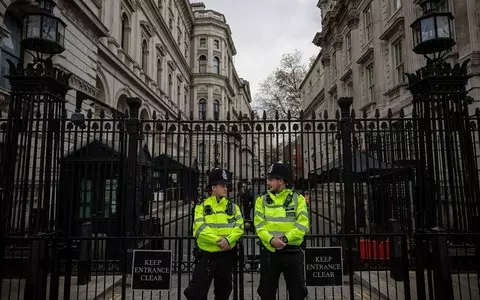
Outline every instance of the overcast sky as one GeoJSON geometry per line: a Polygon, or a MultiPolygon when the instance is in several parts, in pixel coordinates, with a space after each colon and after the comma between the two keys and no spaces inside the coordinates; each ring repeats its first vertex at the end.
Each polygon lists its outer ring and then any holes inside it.
{"type": "Polygon", "coordinates": [[[203,2],[207,9],[212,9],[224,14],[231,29],[234,43],[238,53],[234,58],[236,70],[239,76],[249,81],[253,99],[258,89],[260,82],[265,78],[278,66],[282,54],[298,49],[302,52],[305,63],[313,55],[319,53],[319,48],[311,43],[316,32],[321,30],[321,20],[320,9],[316,7],[318,0],[208,0],[198,1],[190,0],[190,2],[203,2]]]}

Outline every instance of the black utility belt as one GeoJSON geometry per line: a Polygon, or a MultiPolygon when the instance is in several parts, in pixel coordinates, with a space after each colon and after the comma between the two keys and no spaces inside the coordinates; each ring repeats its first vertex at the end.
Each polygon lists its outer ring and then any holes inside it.
{"type": "Polygon", "coordinates": [[[282,253],[287,253],[298,252],[302,250],[301,247],[301,246],[288,245],[281,249],[276,249],[275,252],[282,253]]]}
{"type": "Polygon", "coordinates": [[[198,252],[202,255],[207,256],[212,256],[210,257],[217,256],[225,256],[234,253],[235,248],[233,248],[227,251],[223,251],[211,252],[199,249],[201,250],[198,252]]]}

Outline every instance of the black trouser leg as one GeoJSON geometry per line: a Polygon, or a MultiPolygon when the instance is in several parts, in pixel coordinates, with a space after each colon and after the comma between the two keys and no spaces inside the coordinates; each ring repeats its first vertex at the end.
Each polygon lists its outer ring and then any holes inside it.
{"type": "Polygon", "coordinates": [[[191,280],[188,287],[185,289],[184,294],[188,300],[202,300],[207,299],[207,294],[213,278],[210,266],[210,262],[211,258],[209,258],[202,256],[199,261],[195,266],[191,280]]]}
{"type": "Polygon", "coordinates": [[[278,259],[278,253],[273,253],[265,249],[262,249],[260,255],[260,282],[257,291],[260,296],[263,300],[275,300],[281,271],[281,260],[278,259]]]}
{"type": "Polygon", "coordinates": [[[213,263],[214,273],[214,290],[215,300],[228,300],[232,291],[232,272],[234,260],[235,250],[231,250],[233,251],[218,253],[213,263]]]}
{"type": "Polygon", "coordinates": [[[289,300],[302,300],[306,298],[308,291],[305,285],[304,270],[304,266],[303,251],[298,251],[296,252],[290,252],[282,253],[283,267],[283,272],[289,294],[289,300]]]}

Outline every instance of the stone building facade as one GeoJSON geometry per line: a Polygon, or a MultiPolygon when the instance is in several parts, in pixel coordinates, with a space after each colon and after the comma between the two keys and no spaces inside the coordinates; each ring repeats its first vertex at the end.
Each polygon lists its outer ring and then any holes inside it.
{"type": "MultiPolygon", "coordinates": [[[[403,107],[407,115],[411,112],[411,95],[407,88],[404,72],[413,72],[425,64],[424,57],[413,52],[413,39],[410,25],[423,13],[417,1],[387,0],[318,0],[317,7],[321,9],[322,19],[321,31],[314,36],[313,43],[322,49],[301,86],[302,94],[302,107],[306,112],[327,110],[331,115],[338,107],[336,102],[339,97],[350,96],[354,98],[353,108],[372,116],[377,108],[383,116],[391,108],[394,116],[398,114],[403,107]]],[[[470,73],[474,75],[469,84],[470,95],[477,102],[480,98],[480,65],[480,41],[479,22],[480,2],[473,0],[441,0],[441,7],[454,15],[454,30],[456,45],[446,58],[451,63],[461,62],[470,58],[470,73]]],[[[476,103],[471,107],[477,107],[476,103]]]]}
{"type": "MultiPolygon", "coordinates": [[[[195,22],[192,35],[192,47],[194,51],[192,58],[192,84],[194,118],[200,120],[224,120],[228,119],[232,121],[251,118],[252,109],[250,104],[252,100],[248,81],[241,78],[237,73],[232,59],[237,53],[232,37],[232,33],[224,15],[218,12],[206,9],[204,3],[191,3],[195,22]]],[[[201,168],[206,170],[216,166],[223,161],[222,167],[228,167],[234,170],[235,177],[252,178],[254,161],[250,158],[256,153],[252,147],[258,143],[244,135],[242,140],[237,140],[228,135],[212,134],[197,137],[195,143],[201,168]],[[226,165],[228,160],[230,166],[226,165]]],[[[213,129],[219,132],[219,127],[213,129]]]]}
{"type": "MultiPolygon", "coordinates": [[[[251,96],[248,82],[238,76],[232,58],[236,52],[229,27],[223,14],[206,9],[202,3],[191,3],[187,0],[56,0],[57,6],[53,12],[66,23],[65,42],[65,52],[54,57],[54,64],[73,73],[70,83],[72,88],[67,95],[67,110],[69,115],[74,111],[78,96],[87,99],[83,101],[83,110],[91,109],[97,116],[103,109],[108,119],[115,112],[124,113],[128,110],[126,97],[139,97],[142,101],[139,117],[149,120],[155,114],[158,119],[163,120],[166,114],[188,120],[191,113],[194,119],[225,120],[229,113],[234,120],[241,113],[251,116],[251,96]]],[[[22,29],[22,15],[28,5],[35,4],[36,0],[1,0],[0,5],[0,34],[2,39],[1,50],[0,106],[4,110],[8,106],[9,90],[8,80],[3,76],[9,73],[6,59],[20,60],[20,45],[22,29]]],[[[173,148],[173,156],[189,156],[190,149],[184,148],[173,141],[167,141],[169,148],[173,148]]],[[[152,141],[147,139],[147,143],[156,148],[152,141]]],[[[194,158],[199,153],[191,153],[194,158]]]]}
{"type": "MultiPolygon", "coordinates": [[[[413,38],[410,26],[422,13],[419,1],[385,0],[318,0],[317,7],[321,9],[322,19],[321,31],[314,36],[313,41],[321,50],[301,85],[302,108],[307,116],[311,116],[313,112],[322,117],[326,114],[332,119],[339,108],[337,102],[339,97],[353,97],[353,107],[359,116],[365,114],[369,117],[373,117],[377,108],[381,116],[386,116],[390,108],[394,117],[398,117],[402,108],[408,117],[412,111],[412,95],[407,89],[407,80],[403,73],[411,73],[425,65],[424,57],[413,52],[413,38]]],[[[456,44],[445,59],[452,64],[470,59],[469,72],[473,76],[468,83],[469,94],[475,101],[470,107],[471,113],[479,106],[480,96],[480,39],[479,22],[480,2],[475,0],[440,0],[441,10],[453,12],[454,20],[454,36],[456,44]]],[[[328,162],[321,151],[314,151],[313,145],[304,145],[304,163],[312,165],[315,155],[317,168],[328,162]]],[[[326,138],[324,148],[332,155],[338,152],[334,138],[326,138]]]]}

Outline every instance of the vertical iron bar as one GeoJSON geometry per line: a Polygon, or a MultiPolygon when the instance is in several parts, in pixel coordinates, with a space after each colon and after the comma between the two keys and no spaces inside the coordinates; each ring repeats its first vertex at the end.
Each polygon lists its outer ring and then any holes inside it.
{"type": "Polygon", "coordinates": [[[127,182],[126,197],[124,198],[125,204],[121,206],[125,208],[123,223],[125,224],[124,229],[124,234],[125,240],[122,246],[123,259],[122,284],[122,300],[124,300],[126,296],[125,287],[126,289],[126,276],[129,272],[129,268],[128,268],[132,252],[135,247],[135,241],[129,238],[135,236],[137,225],[138,214],[136,202],[140,200],[136,196],[136,184],[137,162],[138,151],[139,125],[140,124],[138,116],[139,111],[142,101],[138,98],[127,98],[127,103],[129,107],[129,118],[127,121],[128,145],[127,164],[127,182]]]}
{"type": "MultiPolygon", "coordinates": [[[[343,162],[343,172],[342,177],[344,185],[344,192],[345,214],[344,225],[346,235],[354,233],[355,229],[354,203],[352,169],[352,149],[351,144],[352,122],[350,115],[350,107],[353,102],[353,98],[349,97],[341,97],[338,101],[341,111],[341,120],[340,122],[341,126],[340,130],[342,142],[343,154],[342,158],[343,162]]],[[[347,236],[347,248],[348,246],[347,254],[349,278],[350,296],[352,300],[354,299],[354,278],[353,274],[354,270],[353,243],[351,236],[347,236]]]]}

